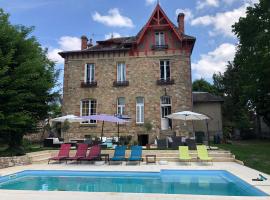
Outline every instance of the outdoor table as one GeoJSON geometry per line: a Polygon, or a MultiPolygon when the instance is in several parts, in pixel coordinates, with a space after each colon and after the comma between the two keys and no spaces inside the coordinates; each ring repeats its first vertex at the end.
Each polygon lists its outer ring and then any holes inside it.
{"type": "Polygon", "coordinates": [[[156,155],[146,155],[146,164],[152,163],[156,163],[156,155]]]}
{"type": "Polygon", "coordinates": [[[103,156],[105,163],[109,162],[109,158],[110,160],[109,155],[110,154],[100,154],[100,157],[101,161],[103,156]]]}

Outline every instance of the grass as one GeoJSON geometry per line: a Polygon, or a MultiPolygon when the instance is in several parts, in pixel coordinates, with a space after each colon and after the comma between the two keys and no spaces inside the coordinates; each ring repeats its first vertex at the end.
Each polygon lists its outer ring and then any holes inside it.
{"type": "Polygon", "coordinates": [[[232,144],[225,144],[215,145],[222,149],[229,150],[236,156],[236,159],[243,161],[246,166],[250,167],[268,174],[270,174],[270,140],[247,140],[245,141],[235,141],[234,140],[232,144]]]}

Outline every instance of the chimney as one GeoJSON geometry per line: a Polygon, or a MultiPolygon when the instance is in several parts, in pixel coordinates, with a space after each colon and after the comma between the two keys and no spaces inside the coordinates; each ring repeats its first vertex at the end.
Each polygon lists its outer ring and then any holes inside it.
{"type": "Polygon", "coordinates": [[[184,13],[179,13],[177,18],[178,26],[180,33],[184,34],[184,17],[185,17],[184,13]]]}
{"type": "Polygon", "coordinates": [[[83,35],[82,37],[81,35],[81,50],[87,49],[88,38],[87,37],[83,35]]]}

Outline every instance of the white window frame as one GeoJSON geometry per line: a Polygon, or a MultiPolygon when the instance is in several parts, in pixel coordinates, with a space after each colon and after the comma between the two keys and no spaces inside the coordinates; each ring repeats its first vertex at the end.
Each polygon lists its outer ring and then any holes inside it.
{"type": "Polygon", "coordinates": [[[136,97],[136,124],[143,124],[144,122],[144,97],[136,97]],[[142,98],[143,99],[143,103],[139,103],[137,102],[138,98],[142,98]],[[137,118],[137,114],[139,117],[140,118],[137,118]]]}
{"type": "Polygon", "coordinates": [[[95,81],[95,64],[93,63],[88,63],[86,64],[85,65],[85,74],[84,79],[85,83],[89,83],[90,81],[90,83],[95,81]],[[89,80],[87,80],[87,75],[89,78],[89,80]],[[88,69],[89,66],[89,71],[88,69]],[[88,70],[88,75],[87,73],[88,70]]]}
{"type": "MultiPolygon", "coordinates": [[[[90,116],[91,114],[91,105],[91,101],[96,101],[96,109],[95,107],[96,111],[97,111],[97,100],[95,99],[84,99],[80,101],[80,116],[84,116],[82,115],[83,103],[84,101],[88,101],[89,105],[88,111],[88,115],[83,115],[86,116],[90,116]]],[[[80,123],[83,124],[95,124],[98,122],[95,120],[87,120],[83,122],[80,123]]],[[[95,115],[97,112],[93,113],[92,114],[93,115],[95,115]]]]}
{"type": "Polygon", "coordinates": [[[122,115],[124,115],[125,111],[125,97],[118,97],[117,100],[117,114],[122,115]],[[119,101],[120,98],[123,98],[124,100],[124,104],[121,104],[120,106],[119,101]],[[120,113],[119,111],[120,109],[120,113]]]}
{"type": "Polygon", "coordinates": [[[160,60],[160,80],[165,80],[163,81],[170,80],[171,78],[171,69],[170,60],[160,60]],[[167,78],[167,66],[169,66],[170,74],[169,78],[168,76],[167,78]],[[161,71],[162,73],[161,68],[162,67],[164,72],[163,74],[163,78],[162,75],[161,71]],[[163,62],[163,66],[161,66],[161,62],[163,62]]]}
{"type": "Polygon", "coordinates": [[[165,45],[165,36],[164,32],[155,32],[155,45],[165,45]]]}
{"type": "Polygon", "coordinates": [[[126,66],[125,62],[118,62],[117,65],[117,81],[120,82],[126,81],[126,66]]]}

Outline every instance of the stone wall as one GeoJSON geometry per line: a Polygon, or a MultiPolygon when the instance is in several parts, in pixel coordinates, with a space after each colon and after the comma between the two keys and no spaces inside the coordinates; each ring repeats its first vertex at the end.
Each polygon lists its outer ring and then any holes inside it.
{"type": "MultiPolygon", "coordinates": [[[[200,113],[206,114],[207,116],[211,117],[208,124],[209,128],[210,139],[212,140],[214,135],[220,134],[218,135],[222,136],[222,117],[221,102],[196,102],[198,103],[194,103],[193,108],[194,111],[200,113]]],[[[194,121],[194,130],[197,131],[202,131],[206,133],[207,131],[206,126],[206,122],[204,121],[194,121]]]]}
{"type": "Polygon", "coordinates": [[[26,155],[22,156],[18,156],[10,157],[0,157],[0,169],[2,168],[13,167],[11,166],[26,165],[31,164],[30,158],[26,155]]]}

